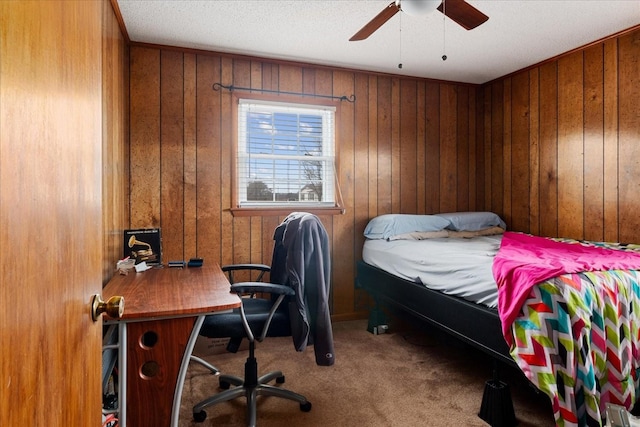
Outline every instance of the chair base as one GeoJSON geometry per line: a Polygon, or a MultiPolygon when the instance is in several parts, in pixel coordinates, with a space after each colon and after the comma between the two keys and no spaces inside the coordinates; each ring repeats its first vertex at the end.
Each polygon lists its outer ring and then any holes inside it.
{"type": "Polygon", "coordinates": [[[206,368],[214,375],[219,375],[220,371],[214,366],[200,357],[194,355],[190,355],[190,360],[197,363],[206,368]]]}
{"type": "Polygon", "coordinates": [[[247,426],[252,427],[256,426],[257,414],[257,396],[261,395],[278,397],[298,402],[302,411],[307,412],[311,410],[311,404],[304,396],[289,390],[284,389],[267,384],[275,379],[278,384],[284,383],[284,376],[281,371],[274,371],[257,378],[257,364],[256,359],[250,356],[245,363],[245,379],[236,376],[226,375],[221,375],[219,381],[221,388],[227,389],[200,402],[193,407],[193,417],[195,422],[202,422],[206,419],[207,415],[204,409],[209,406],[235,399],[242,396],[246,397],[247,403],[247,426]],[[228,388],[233,384],[235,388],[228,388]]]}

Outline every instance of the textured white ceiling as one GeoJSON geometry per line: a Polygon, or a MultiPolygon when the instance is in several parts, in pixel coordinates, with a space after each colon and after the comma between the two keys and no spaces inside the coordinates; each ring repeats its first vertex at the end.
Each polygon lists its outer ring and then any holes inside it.
{"type": "Polygon", "coordinates": [[[370,37],[364,41],[348,42],[350,37],[389,4],[391,0],[299,0],[295,1],[275,0],[232,1],[212,0],[117,0],[129,36],[132,41],[235,53],[396,74],[472,83],[484,83],[621,31],[640,25],[640,0],[467,0],[471,4],[489,16],[489,21],[468,32],[437,11],[421,17],[398,13],[370,37]],[[441,59],[443,54],[447,55],[446,62],[441,59]]]}

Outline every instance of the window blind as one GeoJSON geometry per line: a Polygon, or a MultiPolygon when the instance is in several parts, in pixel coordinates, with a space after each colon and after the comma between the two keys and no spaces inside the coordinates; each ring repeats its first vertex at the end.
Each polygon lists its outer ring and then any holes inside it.
{"type": "Polygon", "coordinates": [[[237,190],[240,206],[279,206],[284,204],[328,206],[335,206],[335,107],[313,105],[258,101],[240,99],[238,109],[238,141],[237,160],[238,186],[237,190]]]}

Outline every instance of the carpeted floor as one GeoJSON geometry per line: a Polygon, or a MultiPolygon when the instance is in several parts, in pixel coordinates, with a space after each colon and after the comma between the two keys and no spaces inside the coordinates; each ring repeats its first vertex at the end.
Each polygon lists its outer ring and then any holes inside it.
{"type": "MultiPolygon", "coordinates": [[[[274,369],[282,370],[286,378],[285,387],[305,395],[313,406],[310,412],[301,412],[297,403],[271,397],[259,397],[258,426],[421,426],[488,426],[478,415],[481,403],[485,381],[491,378],[492,366],[491,359],[475,349],[460,343],[424,325],[409,332],[403,331],[374,335],[366,331],[366,320],[334,323],[336,363],[333,367],[320,367],[315,364],[312,347],[301,353],[295,352],[290,338],[269,338],[257,346],[256,354],[259,365],[259,375],[274,369]]],[[[245,399],[239,399],[207,408],[207,420],[200,424],[193,422],[191,408],[198,401],[218,391],[218,379],[199,365],[192,363],[187,374],[180,415],[180,426],[245,426],[245,399]]],[[[542,427],[555,425],[547,396],[535,392],[521,373],[514,368],[504,367],[501,371],[501,378],[510,384],[518,425],[522,427],[542,427]]],[[[205,358],[224,372],[238,375],[242,373],[247,351],[234,354],[226,353],[205,358]]]]}

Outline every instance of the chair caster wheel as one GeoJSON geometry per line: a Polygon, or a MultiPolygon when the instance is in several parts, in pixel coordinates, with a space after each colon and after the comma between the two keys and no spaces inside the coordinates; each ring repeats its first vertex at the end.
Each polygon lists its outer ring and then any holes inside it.
{"type": "Polygon", "coordinates": [[[276,383],[279,384],[283,384],[285,382],[285,378],[284,375],[282,376],[280,376],[276,378],[276,383]]]}
{"type": "Polygon", "coordinates": [[[222,389],[226,390],[230,388],[230,383],[222,380],[220,380],[219,383],[219,387],[222,389]]]}
{"type": "Polygon", "coordinates": [[[306,401],[308,402],[304,403],[301,403],[300,406],[300,410],[304,412],[308,412],[311,410],[312,406],[311,402],[306,401]]]}
{"type": "Polygon", "coordinates": [[[200,423],[205,421],[207,417],[207,413],[203,410],[197,413],[193,413],[193,417],[194,421],[200,423]]]}

